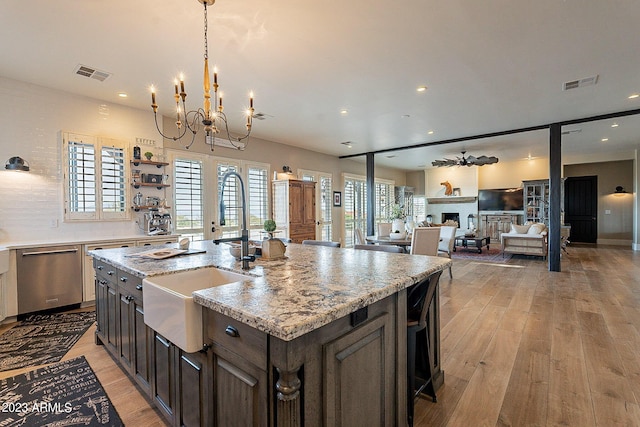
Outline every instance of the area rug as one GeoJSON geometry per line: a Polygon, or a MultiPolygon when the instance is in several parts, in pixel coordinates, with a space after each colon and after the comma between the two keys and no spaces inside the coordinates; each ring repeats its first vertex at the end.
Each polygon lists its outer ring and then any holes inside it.
{"type": "Polygon", "coordinates": [[[28,426],[69,426],[73,425],[94,426],[123,426],[122,421],[84,356],[62,362],[12,377],[0,380],[0,402],[2,414],[0,423],[1,427],[28,426]]]}
{"type": "Polygon", "coordinates": [[[482,253],[478,253],[474,250],[459,249],[452,253],[452,259],[463,259],[477,261],[499,263],[506,263],[511,259],[512,255],[508,253],[503,255],[501,248],[490,248],[488,251],[486,247],[482,248],[482,253]]]}
{"type": "Polygon", "coordinates": [[[95,321],[95,311],[86,311],[88,312],[45,314],[31,315],[12,328],[0,335],[0,371],[4,371],[58,362],[80,338],[95,321]]]}

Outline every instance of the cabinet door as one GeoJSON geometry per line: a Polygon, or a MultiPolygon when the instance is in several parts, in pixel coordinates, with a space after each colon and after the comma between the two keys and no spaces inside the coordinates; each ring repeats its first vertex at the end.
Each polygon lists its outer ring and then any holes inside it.
{"type": "Polygon", "coordinates": [[[212,366],[214,382],[213,398],[215,426],[223,427],[268,426],[268,396],[267,373],[234,353],[221,346],[214,344],[214,348],[212,366]]]}
{"type": "Polygon", "coordinates": [[[96,333],[100,340],[104,342],[106,341],[107,319],[107,281],[103,277],[96,275],[95,282],[96,306],[96,333]]]}
{"type": "Polygon", "coordinates": [[[206,403],[210,400],[209,383],[207,379],[210,375],[207,362],[207,355],[199,352],[195,353],[186,353],[178,349],[179,355],[178,366],[179,372],[178,376],[179,380],[177,397],[179,405],[178,416],[178,426],[193,427],[207,426],[211,425],[211,416],[212,410],[211,406],[206,403]]]}
{"type": "Polygon", "coordinates": [[[291,181],[289,183],[289,221],[292,228],[297,225],[302,225],[304,222],[304,193],[303,182],[291,181]]]}
{"type": "Polygon", "coordinates": [[[106,295],[106,306],[107,318],[105,336],[106,336],[106,340],[105,344],[110,352],[115,356],[118,354],[118,315],[119,295],[117,285],[107,282],[106,295]]]}
{"type": "Polygon", "coordinates": [[[385,313],[340,337],[324,346],[324,361],[323,384],[325,413],[324,425],[354,426],[358,425],[374,426],[393,425],[395,418],[396,373],[394,363],[395,334],[390,314],[385,313]],[[348,394],[341,391],[350,390],[348,394]]]}
{"type": "Polygon", "coordinates": [[[134,298],[132,308],[134,313],[133,318],[132,336],[133,342],[132,347],[133,353],[132,357],[133,365],[133,371],[136,381],[145,392],[150,396],[151,380],[151,359],[150,349],[153,336],[153,332],[144,322],[144,314],[142,301],[134,298]]]}
{"type": "Polygon", "coordinates": [[[132,328],[134,323],[133,318],[133,298],[129,295],[125,293],[119,293],[118,297],[119,305],[119,320],[118,324],[119,341],[120,343],[118,357],[122,365],[129,373],[133,373],[133,367],[132,358],[134,341],[133,340],[132,328]]]}
{"type": "Polygon", "coordinates": [[[153,356],[154,360],[153,369],[153,400],[160,412],[173,424],[174,420],[175,406],[175,369],[174,365],[175,359],[175,347],[161,335],[154,331],[153,348],[153,356]]]}
{"type": "Polygon", "coordinates": [[[303,207],[304,211],[303,216],[303,223],[306,225],[312,225],[315,227],[315,182],[305,182],[303,185],[303,207]]]}

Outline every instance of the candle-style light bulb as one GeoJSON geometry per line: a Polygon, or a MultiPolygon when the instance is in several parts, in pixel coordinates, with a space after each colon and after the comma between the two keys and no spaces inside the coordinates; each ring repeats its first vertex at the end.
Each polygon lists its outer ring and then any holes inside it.
{"type": "Polygon", "coordinates": [[[150,88],[152,99],[152,104],[155,104],[156,103],[155,96],[155,88],[156,87],[152,86],[150,88]]]}
{"type": "Polygon", "coordinates": [[[182,93],[186,92],[185,91],[184,84],[184,77],[182,73],[180,76],[180,88],[182,93]]]}
{"type": "Polygon", "coordinates": [[[254,95],[252,91],[251,91],[249,95],[250,99],[250,108],[253,108],[253,101],[254,95]]]}
{"type": "Polygon", "coordinates": [[[175,94],[177,95],[179,94],[178,89],[178,80],[176,79],[174,79],[175,94]]]}
{"type": "Polygon", "coordinates": [[[221,91],[218,95],[219,99],[218,111],[221,112],[223,111],[223,94],[221,91]]]}

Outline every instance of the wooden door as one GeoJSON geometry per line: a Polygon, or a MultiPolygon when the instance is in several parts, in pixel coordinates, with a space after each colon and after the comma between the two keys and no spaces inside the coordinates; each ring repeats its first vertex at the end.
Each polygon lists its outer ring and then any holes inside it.
{"type": "Polygon", "coordinates": [[[315,182],[305,182],[303,185],[303,223],[306,225],[313,225],[315,229],[316,212],[315,195],[315,182]]]}
{"type": "Polygon", "coordinates": [[[210,415],[212,407],[208,404],[209,398],[209,385],[207,378],[213,377],[207,368],[207,357],[206,353],[199,352],[193,353],[187,353],[179,349],[179,355],[178,366],[179,372],[177,376],[179,383],[177,392],[179,409],[177,413],[179,426],[192,427],[208,426],[212,423],[210,415]]]}
{"type": "Polygon", "coordinates": [[[390,315],[385,313],[324,346],[324,371],[322,376],[324,381],[324,401],[325,413],[324,425],[348,427],[349,426],[393,426],[395,418],[396,374],[394,367],[394,346],[395,338],[390,315]],[[350,389],[349,393],[343,392],[350,389]]]}
{"type": "Polygon", "coordinates": [[[296,225],[301,225],[304,221],[303,217],[304,199],[304,195],[302,182],[290,181],[289,184],[289,221],[292,227],[296,225]]]}
{"type": "Polygon", "coordinates": [[[582,177],[568,177],[565,181],[564,201],[565,211],[565,216],[564,218],[565,224],[571,224],[570,241],[572,242],[593,243],[597,242],[597,176],[586,176],[582,177]]]}
{"type": "Polygon", "coordinates": [[[174,423],[175,401],[175,347],[171,343],[158,333],[154,331],[153,350],[153,400],[156,406],[167,420],[172,424],[174,423]]]}
{"type": "Polygon", "coordinates": [[[214,345],[212,367],[214,380],[213,393],[214,416],[215,420],[214,426],[225,427],[266,427],[268,423],[268,408],[269,400],[268,395],[267,372],[248,362],[245,357],[239,356],[219,345],[214,345]]]}

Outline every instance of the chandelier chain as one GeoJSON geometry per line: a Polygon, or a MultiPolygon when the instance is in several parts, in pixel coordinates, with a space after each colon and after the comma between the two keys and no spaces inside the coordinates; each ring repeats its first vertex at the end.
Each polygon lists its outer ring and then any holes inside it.
{"type": "Polygon", "coordinates": [[[204,46],[205,48],[204,59],[208,59],[208,29],[207,8],[207,4],[208,3],[204,2],[204,46]]]}

